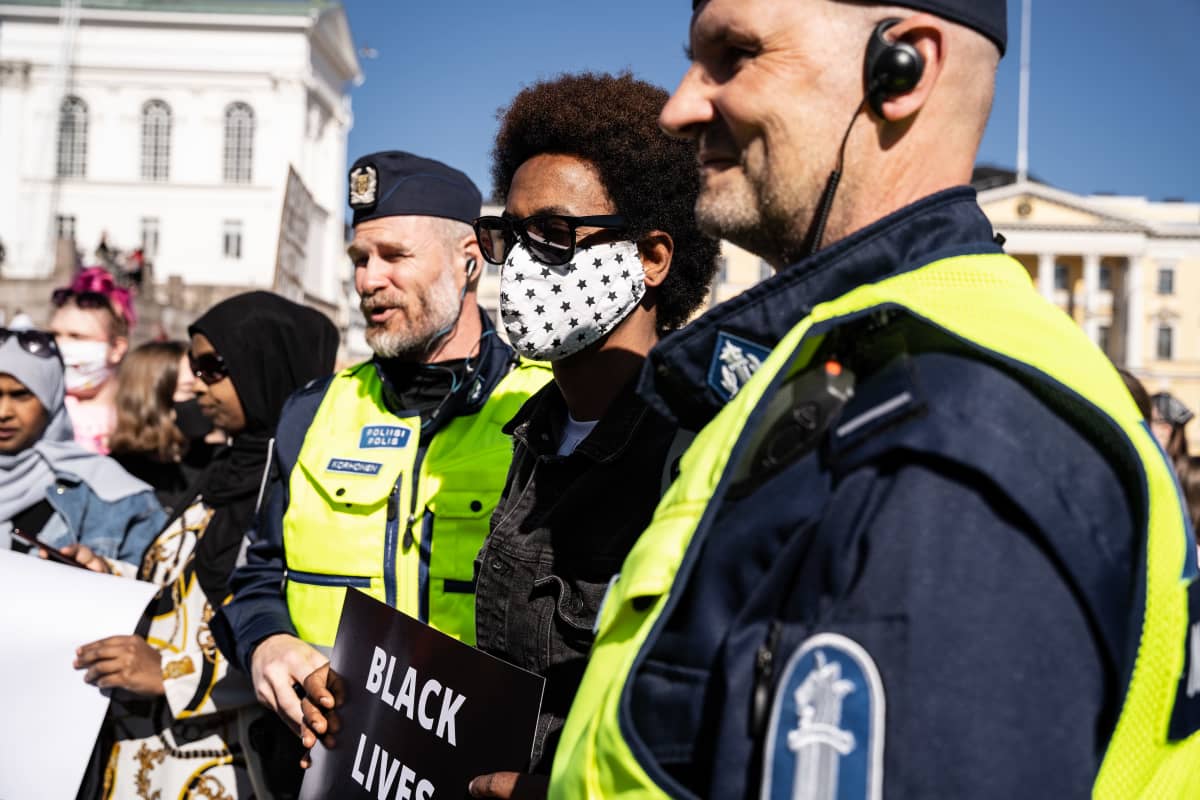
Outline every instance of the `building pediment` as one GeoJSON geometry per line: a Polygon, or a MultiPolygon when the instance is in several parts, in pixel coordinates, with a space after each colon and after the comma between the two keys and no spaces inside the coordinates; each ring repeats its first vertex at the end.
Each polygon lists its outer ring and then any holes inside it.
{"type": "Polygon", "coordinates": [[[1129,232],[1149,232],[1149,226],[1143,221],[1113,213],[1110,209],[1100,209],[1085,197],[1031,181],[1025,181],[982,191],[978,197],[980,205],[993,224],[999,228],[1043,230],[1080,230],[1084,229],[1129,232]]]}
{"type": "Polygon", "coordinates": [[[338,71],[340,79],[344,81],[361,82],[362,74],[355,47],[344,9],[341,5],[332,5],[319,12],[314,31],[314,41],[338,71]]]}

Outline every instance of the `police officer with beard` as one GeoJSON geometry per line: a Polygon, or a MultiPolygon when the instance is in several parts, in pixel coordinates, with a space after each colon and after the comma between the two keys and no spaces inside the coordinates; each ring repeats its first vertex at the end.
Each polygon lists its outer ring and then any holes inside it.
{"type": "Polygon", "coordinates": [[[345,589],[353,586],[463,641],[474,643],[474,562],[507,474],[512,443],[501,428],[550,376],[548,369],[521,361],[499,337],[475,298],[482,261],[470,222],[480,214],[481,194],[465,174],[441,163],[402,152],[380,152],[357,159],[350,172],[349,204],[353,211],[354,237],[348,249],[374,358],[300,390],[284,408],[276,436],[270,485],[246,561],[230,581],[234,599],[220,611],[227,621],[225,647],[252,677],[257,696],[299,733],[301,705],[293,686],[324,665],[333,643],[345,589]]]}

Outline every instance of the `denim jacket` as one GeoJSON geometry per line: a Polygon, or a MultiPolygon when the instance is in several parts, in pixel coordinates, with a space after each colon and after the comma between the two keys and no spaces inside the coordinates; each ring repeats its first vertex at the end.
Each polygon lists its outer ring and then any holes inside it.
{"type": "Polygon", "coordinates": [[[490,531],[477,560],[476,627],[478,648],[547,679],[534,745],[531,771],[548,774],[562,725],[583,675],[594,634],[593,629],[606,588],[651,517],[663,491],[665,464],[678,430],[635,396],[632,381],[585,440],[568,456],[556,454],[568,410],[556,384],[552,382],[530,398],[505,429],[514,437],[514,455],[506,485],[491,521],[490,531]]]}
{"type": "MultiPolygon", "coordinates": [[[[131,563],[140,563],[145,550],[167,520],[151,488],[111,501],[103,501],[85,482],[61,472],[54,485],[47,487],[46,498],[54,512],[38,536],[41,541],[55,548],[78,542],[86,545],[99,555],[131,563]]],[[[10,520],[0,521],[0,540],[7,539],[12,526],[10,520]]]]}

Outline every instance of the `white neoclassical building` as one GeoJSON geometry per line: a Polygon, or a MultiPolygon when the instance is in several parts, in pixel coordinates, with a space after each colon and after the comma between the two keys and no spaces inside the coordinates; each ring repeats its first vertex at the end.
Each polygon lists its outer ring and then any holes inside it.
{"type": "Polygon", "coordinates": [[[246,288],[269,288],[317,305],[345,324],[347,300],[343,216],[347,135],[353,122],[348,91],[361,75],[344,10],[339,3],[311,0],[0,0],[0,281],[10,285],[51,275],[61,240],[72,241],[87,263],[103,237],[109,247],[130,251],[143,248],[161,305],[188,313],[204,299],[246,288]]]}

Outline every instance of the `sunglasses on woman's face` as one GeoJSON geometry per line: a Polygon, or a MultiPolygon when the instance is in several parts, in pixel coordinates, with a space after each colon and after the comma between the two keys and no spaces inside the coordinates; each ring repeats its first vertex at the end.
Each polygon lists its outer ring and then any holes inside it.
{"type": "Polygon", "coordinates": [[[19,346],[29,354],[42,358],[61,358],[54,336],[49,332],[37,330],[22,330],[16,331],[5,328],[0,328],[0,345],[4,344],[11,338],[15,337],[19,346]]]}
{"type": "Polygon", "coordinates": [[[539,214],[519,220],[501,216],[485,216],[477,218],[473,224],[479,246],[485,259],[494,265],[503,265],[517,240],[521,241],[537,261],[549,266],[558,266],[570,262],[574,256],[577,244],[577,228],[591,227],[615,230],[624,229],[626,222],[621,215],[603,215],[576,217],[553,214],[539,214]]]}
{"type": "Polygon", "coordinates": [[[229,370],[222,357],[213,351],[197,356],[189,351],[188,356],[189,366],[196,378],[211,386],[223,380],[229,376],[229,370]]]}

